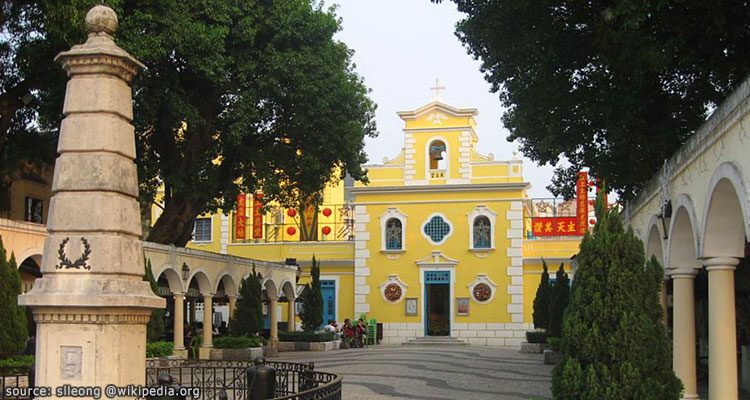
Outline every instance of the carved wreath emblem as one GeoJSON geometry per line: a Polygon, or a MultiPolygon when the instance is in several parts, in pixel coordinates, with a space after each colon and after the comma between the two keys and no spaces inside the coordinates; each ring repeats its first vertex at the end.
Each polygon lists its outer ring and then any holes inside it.
{"type": "Polygon", "coordinates": [[[86,264],[91,253],[91,247],[85,237],[81,237],[81,241],[83,245],[83,252],[80,257],[73,261],[68,258],[65,252],[65,248],[70,239],[71,238],[65,238],[60,244],[58,251],[58,257],[59,263],[56,267],[56,269],[82,268],[86,270],[90,270],[91,266],[86,264]]]}
{"type": "Polygon", "coordinates": [[[473,295],[476,301],[481,302],[485,302],[491,298],[492,290],[490,286],[485,283],[480,283],[473,287],[473,295]]]}
{"type": "Polygon", "coordinates": [[[391,302],[397,301],[401,298],[402,294],[402,290],[400,286],[394,283],[391,283],[386,286],[384,291],[384,295],[387,300],[391,302]]]}

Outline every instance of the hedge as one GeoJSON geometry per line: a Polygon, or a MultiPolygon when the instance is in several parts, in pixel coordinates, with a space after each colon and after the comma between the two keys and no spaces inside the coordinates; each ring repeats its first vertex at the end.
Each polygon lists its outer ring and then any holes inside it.
{"type": "Polygon", "coordinates": [[[559,351],[561,350],[562,338],[558,337],[550,336],[547,339],[547,343],[553,351],[559,351]]]}
{"type": "Polygon", "coordinates": [[[279,340],[283,342],[323,342],[330,341],[334,340],[334,334],[330,332],[323,332],[319,333],[311,332],[279,332],[279,340]]]}
{"type": "Polygon", "coordinates": [[[530,343],[545,343],[549,335],[546,331],[540,330],[538,331],[527,331],[526,334],[527,342],[530,343]]]}
{"type": "Polygon", "coordinates": [[[213,347],[220,349],[242,349],[254,347],[260,347],[265,344],[265,340],[263,338],[257,337],[240,336],[240,337],[223,336],[213,339],[213,347]]]}
{"type": "Polygon", "coordinates": [[[12,375],[25,372],[33,365],[35,361],[35,357],[32,355],[16,355],[4,359],[0,359],[0,376],[5,375],[12,375]]]}
{"type": "Polygon", "coordinates": [[[157,342],[147,343],[146,346],[146,358],[164,357],[172,355],[173,353],[174,346],[172,342],[158,341],[157,342]]]}

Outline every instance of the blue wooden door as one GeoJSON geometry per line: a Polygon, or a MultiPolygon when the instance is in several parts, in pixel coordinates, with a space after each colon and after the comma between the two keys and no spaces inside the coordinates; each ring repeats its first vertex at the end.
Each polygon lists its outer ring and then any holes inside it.
{"type": "Polygon", "coordinates": [[[321,280],[321,293],[323,301],[323,325],[327,324],[329,320],[336,320],[336,289],[334,280],[321,280]]]}

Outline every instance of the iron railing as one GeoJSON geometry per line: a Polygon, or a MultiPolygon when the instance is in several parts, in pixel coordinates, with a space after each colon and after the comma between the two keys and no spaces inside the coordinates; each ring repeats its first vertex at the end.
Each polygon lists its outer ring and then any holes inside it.
{"type": "Polygon", "coordinates": [[[263,215],[262,226],[258,227],[261,234],[260,238],[253,239],[254,228],[252,214],[252,210],[248,210],[248,216],[245,221],[245,239],[236,238],[236,220],[233,213],[230,219],[232,243],[279,242],[322,241],[352,241],[354,237],[354,207],[350,204],[330,204],[319,207],[315,220],[309,215],[310,220],[303,223],[301,214],[296,210],[291,210],[279,207],[268,208],[263,215]],[[308,226],[309,237],[304,237],[302,232],[303,226],[308,226]]]}
{"type": "Polygon", "coordinates": [[[33,367],[29,366],[27,367],[0,367],[0,398],[5,399],[15,399],[19,400],[24,399],[30,399],[31,396],[16,392],[18,389],[33,387],[34,375],[34,371],[33,367]]]}
{"type": "MultiPolygon", "coordinates": [[[[226,395],[227,400],[247,400],[247,389],[246,372],[253,364],[249,361],[209,360],[148,360],[146,370],[146,385],[151,386],[158,386],[158,376],[165,373],[173,377],[176,384],[182,387],[199,388],[199,399],[209,400],[222,399],[226,395]]],[[[268,361],[264,363],[274,368],[276,372],[276,390],[274,399],[281,400],[341,400],[342,379],[334,374],[314,370],[314,365],[286,362],[276,362],[268,361]]]]}

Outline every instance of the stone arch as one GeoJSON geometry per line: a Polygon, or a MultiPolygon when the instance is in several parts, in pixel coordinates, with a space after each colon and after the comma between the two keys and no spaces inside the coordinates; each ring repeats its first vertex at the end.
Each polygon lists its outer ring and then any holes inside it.
{"type": "Polygon", "coordinates": [[[267,297],[270,299],[278,299],[278,291],[276,285],[273,280],[269,278],[270,279],[265,279],[263,282],[263,288],[266,292],[267,297]]]}
{"type": "Polygon", "coordinates": [[[159,267],[157,271],[153,271],[156,280],[158,281],[162,275],[166,278],[169,286],[170,291],[173,293],[184,293],[185,289],[180,274],[174,266],[166,264],[159,267]]]}
{"type": "Polygon", "coordinates": [[[41,254],[33,254],[16,260],[18,271],[21,279],[22,291],[24,293],[28,292],[33,287],[35,280],[42,277],[41,266],[41,261],[42,257],[41,254]]]}
{"type": "Polygon", "coordinates": [[[187,282],[188,282],[188,288],[193,279],[195,279],[198,286],[199,290],[202,295],[214,294],[213,290],[214,286],[211,282],[207,274],[204,270],[199,268],[192,272],[190,277],[187,282]]]}
{"type": "Polygon", "coordinates": [[[650,260],[653,255],[659,263],[665,268],[665,260],[662,241],[663,235],[658,225],[652,223],[650,228],[648,237],[646,239],[645,244],[646,244],[645,248],[646,252],[645,251],[646,260],[650,260]]]}
{"type": "MultiPolygon", "coordinates": [[[[41,271],[42,261],[43,249],[39,248],[27,248],[17,254],[13,253],[16,257],[17,264],[18,268],[26,259],[30,258],[38,265],[41,271]]],[[[8,257],[11,255],[9,253],[8,257]]]]}
{"type": "Polygon", "coordinates": [[[230,273],[226,271],[222,271],[218,276],[214,293],[218,293],[218,290],[220,283],[223,283],[224,289],[226,295],[237,295],[239,289],[234,277],[230,273]]]}
{"type": "Polygon", "coordinates": [[[697,257],[700,239],[695,227],[697,227],[694,208],[692,202],[687,195],[683,194],[678,199],[674,206],[675,210],[671,219],[667,258],[668,267],[674,269],[692,269],[699,268],[697,257]]]}
{"type": "Polygon", "coordinates": [[[290,280],[285,280],[281,285],[281,289],[280,291],[288,300],[293,299],[295,299],[295,289],[294,284],[292,284],[290,280]]]}
{"type": "Polygon", "coordinates": [[[750,227],[748,227],[747,198],[745,186],[740,173],[734,165],[728,162],[720,165],[716,170],[710,182],[705,205],[703,229],[701,230],[703,239],[701,251],[701,257],[744,257],[745,244],[750,227]]]}

